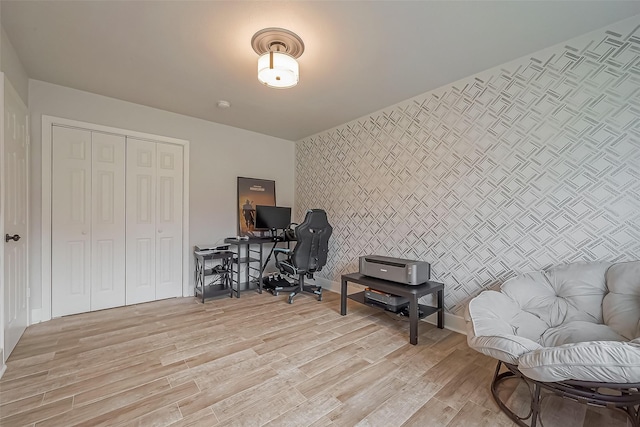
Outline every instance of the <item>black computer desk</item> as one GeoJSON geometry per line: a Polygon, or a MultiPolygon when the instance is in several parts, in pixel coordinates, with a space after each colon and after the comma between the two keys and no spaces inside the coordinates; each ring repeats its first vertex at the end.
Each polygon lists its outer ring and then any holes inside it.
{"type": "Polygon", "coordinates": [[[236,256],[233,261],[236,268],[232,273],[231,284],[232,294],[239,298],[241,291],[251,289],[251,285],[257,281],[257,291],[262,294],[263,273],[276,245],[280,242],[291,242],[280,235],[273,237],[249,237],[248,239],[226,238],[223,242],[232,246],[236,246],[236,256]],[[272,244],[267,258],[263,265],[264,247],[265,244],[272,244]],[[244,274],[241,274],[241,267],[244,266],[244,274]]]}

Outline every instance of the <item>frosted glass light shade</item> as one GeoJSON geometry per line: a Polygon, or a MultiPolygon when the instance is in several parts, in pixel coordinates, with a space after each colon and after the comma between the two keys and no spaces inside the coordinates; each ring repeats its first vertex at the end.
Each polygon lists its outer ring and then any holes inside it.
{"type": "Polygon", "coordinates": [[[258,80],[267,86],[274,88],[289,88],[295,86],[299,80],[299,67],[296,59],[286,53],[278,52],[268,52],[259,57],[258,62],[258,80]]]}

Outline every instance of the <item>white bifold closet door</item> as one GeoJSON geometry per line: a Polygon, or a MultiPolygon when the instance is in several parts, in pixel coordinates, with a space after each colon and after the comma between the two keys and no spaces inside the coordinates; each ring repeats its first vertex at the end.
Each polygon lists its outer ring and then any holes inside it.
{"type": "Polygon", "coordinates": [[[52,316],[55,317],[124,305],[125,297],[125,137],[72,128],[53,126],[52,226],[52,316]]]}
{"type": "Polygon", "coordinates": [[[182,295],[182,234],[183,220],[182,216],[183,180],[183,148],[173,144],[154,142],[128,137],[127,142],[126,199],[126,228],[127,232],[126,247],[127,260],[126,269],[126,304],[133,304],[182,295]]]}

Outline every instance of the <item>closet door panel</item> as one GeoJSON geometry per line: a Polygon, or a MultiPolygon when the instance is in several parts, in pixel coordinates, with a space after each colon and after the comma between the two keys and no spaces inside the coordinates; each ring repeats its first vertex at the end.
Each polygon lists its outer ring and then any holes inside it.
{"type": "Polygon", "coordinates": [[[182,230],[183,220],[182,216],[183,198],[183,147],[165,143],[157,143],[157,216],[156,225],[157,229],[156,254],[157,276],[156,299],[182,296],[182,230]]]}
{"type": "Polygon", "coordinates": [[[126,199],[126,304],[133,304],[155,300],[156,296],[156,160],[156,143],[127,137],[126,199]]]}
{"type": "Polygon", "coordinates": [[[92,256],[91,269],[91,310],[97,310],[125,305],[125,137],[93,132],[92,137],[92,226],[91,252],[92,256]]]}
{"type": "Polygon", "coordinates": [[[91,291],[90,287],[91,271],[91,131],[53,126],[52,136],[52,249],[52,317],[91,311],[91,291]]]}

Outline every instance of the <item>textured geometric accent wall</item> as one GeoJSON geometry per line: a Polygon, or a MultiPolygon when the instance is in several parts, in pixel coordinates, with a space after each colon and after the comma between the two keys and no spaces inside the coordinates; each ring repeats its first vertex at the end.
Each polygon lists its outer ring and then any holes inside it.
{"type": "Polygon", "coordinates": [[[300,219],[307,208],[324,208],[334,228],[327,265],[319,276],[338,282],[342,273],[357,271],[357,260],[360,255],[373,254],[424,260],[432,264],[432,279],[446,283],[446,310],[458,315],[472,296],[518,273],[578,260],[640,260],[640,19],[609,31],[590,34],[571,41],[564,47],[551,49],[429,93],[296,143],[296,217],[300,219]]]}

